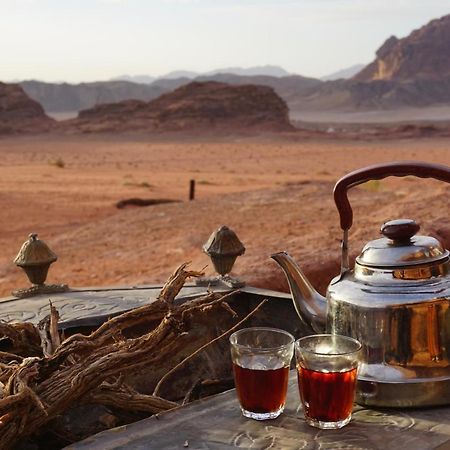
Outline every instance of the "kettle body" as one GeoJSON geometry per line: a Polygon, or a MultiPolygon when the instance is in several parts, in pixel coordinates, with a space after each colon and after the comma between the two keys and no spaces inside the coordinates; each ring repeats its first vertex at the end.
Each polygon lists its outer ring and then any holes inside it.
{"type": "MultiPolygon", "coordinates": [[[[327,294],[327,312],[326,321],[327,331],[334,334],[351,336],[360,341],[363,345],[358,377],[357,402],[366,405],[398,407],[430,406],[450,403],[450,278],[438,281],[432,276],[427,280],[410,280],[400,279],[394,289],[391,283],[376,282],[370,278],[377,275],[357,263],[354,270],[345,274],[337,283],[330,283],[327,294]]],[[[445,261],[440,266],[441,271],[450,275],[450,261],[445,261]]],[[[422,266],[421,271],[427,272],[427,268],[422,266]]]]}
{"type": "Polygon", "coordinates": [[[416,235],[420,227],[411,219],[398,219],[384,223],[381,229],[383,237],[367,243],[356,260],[354,268],[349,268],[348,245],[348,233],[353,221],[352,209],[347,197],[347,189],[370,179],[378,179],[392,175],[396,176],[415,175],[421,177],[432,177],[450,183],[450,167],[419,162],[393,162],[369,167],[350,173],[337,182],[334,193],[343,232],[341,271],[328,286],[326,299],[320,296],[309,283],[301,270],[287,253],[278,253],[271,256],[282,268],[287,278],[297,312],[301,319],[315,331],[350,336],[360,341],[362,345],[361,363],[358,371],[357,402],[364,405],[395,407],[412,407],[450,404],[450,253],[433,237],[416,235]]]}

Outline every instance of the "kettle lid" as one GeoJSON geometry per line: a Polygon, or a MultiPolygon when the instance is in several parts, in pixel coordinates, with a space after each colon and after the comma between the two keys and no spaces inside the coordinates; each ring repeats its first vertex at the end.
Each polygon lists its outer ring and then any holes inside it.
{"type": "Polygon", "coordinates": [[[449,257],[450,252],[443,248],[442,244],[436,239],[430,236],[415,236],[421,227],[413,220],[409,219],[398,219],[384,223],[381,228],[381,232],[385,237],[368,242],[364,247],[361,253],[356,259],[357,263],[364,266],[375,267],[401,267],[428,264],[444,260],[449,257]]]}

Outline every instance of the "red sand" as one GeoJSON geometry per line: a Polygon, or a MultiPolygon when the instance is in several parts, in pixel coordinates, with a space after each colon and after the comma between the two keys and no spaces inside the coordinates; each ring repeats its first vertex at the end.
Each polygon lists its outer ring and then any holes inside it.
{"type": "MultiPolygon", "coordinates": [[[[247,248],[246,254],[237,261],[234,273],[256,285],[278,288],[283,287],[283,275],[268,257],[274,251],[289,250],[323,289],[338,266],[340,234],[336,210],[332,198],[332,188],[338,178],[351,170],[375,163],[394,160],[422,160],[450,165],[450,138],[380,141],[339,141],[312,139],[291,141],[273,138],[242,138],[157,140],[144,136],[65,136],[44,135],[0,139],[1,230],[0,265],[1,295],[8,295],[11,289],[29,285],[25,275],[11,262],[30,232],[37,232],[58,255],[59,259],[50,270],[48,282],[66,282],[72,286],[115,285],[162,282],[182,262],[193,261],[192,268],[199,269],[210,262],[200,247],[216,227],[225,224],[234,229],[247,248]],[[187,199],[189,179],[197,180],[196,201],[118,210],[114,203],[128,197],[187,199]],[[65,165],[62,169],[54,163],[59,160],[65,165]]],[[[440,182],[409,178],[403,179],[392,178],[352,191],[352,203],[355,207],[355,220],[350,239],[353,252],[358,251],[365,240],[378,237],[379,226],[383,221],[404,216],[418,219],[426,233],[448,224],[450,187],[440,182]]]]}

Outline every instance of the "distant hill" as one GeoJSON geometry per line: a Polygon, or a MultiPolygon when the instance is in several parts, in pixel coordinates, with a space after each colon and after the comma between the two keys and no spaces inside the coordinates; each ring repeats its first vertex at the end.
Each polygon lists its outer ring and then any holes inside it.
{"type": "Polygon", "coordinates": [[[302,96],[312,92],[322,84],[320,80],[313,78],[304,77],[299,75],[294,75],[283,77],[261,76],[263,75],[250,76],[246,76],[224,73],[223,74],[207,75],[196,78],[199,81],[213,81],[236,85],[245,85],[250,84],[268,86],[272,87],[278,95],[288,102],[294,97],[298,96],[302,96]]]}
{"type": "Polygon", "coordinates": [[[36,81],[25,81],[20,84],[28,95],[42,105],[47,112],[77,111],[88,108],[100,103],[108,103],[121,101],[127,99],[137,99],[147,101],[157,97],[167,90],[157,85],[150,85],[138,84],[125,81],[120,81],[98,82],[74,84],[63,83],[59,84],[36,81]]]}
{"type": "Polygon", "coordinates": [[[151,76],[147,75],[134,75],[136,76],[128,75],[123,75],[112,78],[108,81],[127,81],[140,84],[150,84],[156,80],[156,77],[151,76]]]}
{"type": "Polygon", "coordinates": [[[357,64],[351,66],[321,77],[320,79],[323,81],[330,81],[340,79],[347,79],[352,77],[362,70],[365,66],[364,64],[357,64]]]}
{"type": "Polygon", "coordinates": [[[271,65],[264,65],[262,66],[255,66],[246,68],[240,67],[230,67],[217,69],[205,72],[200,72],[181,70],[172,71],[164,75],[157,77],[143,75],[137,76],[123,75],[112,79],[112,81],[120,80],[131,81],[129,82],[149,84],[155,81],[164,79],[165,80],[169,80],[185,78],[191,80],[198,77],[207,76],[225,73],[243,76],[250,76],[261,75],[277,77],[282,77],[290,75],[286,70],[279,66],[271,65]]]}
{"type": "Polygon", "coordinates": [[[112,104],[103,104],[90,109],[81,111],[78,118],[67,122],[66,126],[77,131],[92,132],[143,130],[156,132],[177,131],[196,132],[201,131],[224,130],[234,132],[253,130],[262,131],[286,131],[294,129],[289,121],[287,104],[269,87],[249,85],[236,86],[215,82],[192,82],[147,103],[142,101],[130,100],[112,104]]]}
{"type": "Polygon", "coordinates": [[[165,79],[169,80],[176,79],[185,78],[190,80],[200,75],[200,74],[201,73],[197,72],[182,70],[175,70],[177,71],[172,71],[162,76],[157,77],[158,80],[165,79]]]}
{"type": "Polygon", "coordinates": [[[170,78],[166,79],[164,78],[156,80],[152,85],[157,87],[165,92],[168,92],[188,83],[192,82],[192,79],[186,77],[182,77],[180,78],[170,78]]]}
{"type": "Polygon", "coordinates": [[[199,74],[206,76],[220,74],[231,74],[243,76],[260,76],[281,77],[285,77],[291,74],[280,66],[268,65],[262,66],[256,66],[247,68],[237,67],[233,67],[223,68],[207,72],[203,74],[199,74]]]}
{"type": "Polygon", "coordinates": [[[46,131],[53,127],[54,121],[45,115],[44,111],[41,105],[27,96],[23,89],[17,84],[8,84],[0,82],[0,134],[4,134],[26,132],[37,132],[46,131]]]}
{"type": "MultiPolygon", "coordinates": [[[[123,100],[134,99],[148,101],[190,82],[200,74],[194,72],[180,71],[174,71],[161,78],[156,78],[144,75],[138,76],[123,75],[114,80],[74,84],[64,83],[50,83],[33,80],[20,82],[21,86],[30,97],[40,103],[46,112],[53,113],[84,110],[99,104],[119,102],[123,100]]],[[[259,66],[261,67],[221,69],[200,77],[203,80],[213,80],[228,82],[229,77],[233,79],[233,84],[249,84],[253,82],[251,78],[245,79],[243,75],[224,75],[222,70],[234,70],[240,73],[256,73],[260,72],[275,73],[277,77],[287,72],[277,66],[259,66]]],[[[267,80],[261,79],[262,83],[267,85],[278,84],[276,79],[273,84],[267,75],[267,80]]],[[[304,78],[299,76],[299,80],[304,78]]]]}
{"type": "Polygon", "coordinates": [[[439,19],[433,20],[419,29],[414,31],[408,36],[402,39],[392,36],[376,51],[376,59],[352,78],[356,81],[391,80],[399,81],[423,79],[441,80],[450,76],[450,14],[439,19]]]}

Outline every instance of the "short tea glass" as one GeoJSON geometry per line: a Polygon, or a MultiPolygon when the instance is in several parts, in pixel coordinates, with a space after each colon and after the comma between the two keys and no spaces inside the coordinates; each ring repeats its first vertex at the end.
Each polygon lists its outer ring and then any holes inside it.
{"type": "Polygon", "coordinates": [[[345,336],[326,334],[308,336],[295,341],[295,348],[299,389],[306,421],[309,425],[323,429],[338,429],[348,424],[351,418],[356,386],[358,364],[362,345],[355,339],[345,336]]]}
{"type": "Polygon", "coordinates": [[[246,417],[258,420],[274,419],[282,413],[285,405],[289,374],[290,363],[294,352],[294,337],[286,331],[272,328],[259,327],[241,329],[230,336],[232,362],[236,389],[241,408],[242,414],[246,417]]]}

